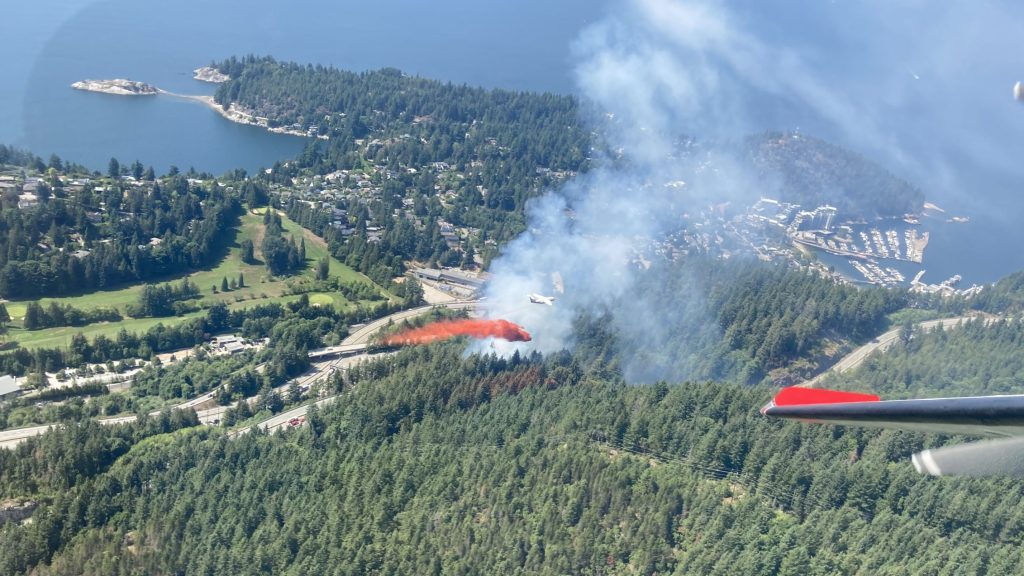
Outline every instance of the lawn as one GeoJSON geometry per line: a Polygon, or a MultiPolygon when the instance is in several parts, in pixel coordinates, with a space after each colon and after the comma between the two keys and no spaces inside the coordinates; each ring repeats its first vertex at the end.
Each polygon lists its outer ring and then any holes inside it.
{"type": "MultiPolygon", "coordinates": [[[[296,300],[298,296],[288,294],[290,285],[313,281],[315,277],[316,262],[328,254],[326,242],[281,214],[283,226],[287,235],[297,238],[302,235],[306,245],[306,268],[290,277],[273,277],[261,262],[250,264],[242,261],[240,243],[246,239],[254,241],[259,258],[259,243],[263,235],[262,213],[245,213],[224,257],[215,267],[159,280],[163,282],[179,281],[186,276],[200,288],[201,298],[194,301],[204,308],[216,302],[223,302],[233,309],[277,302],[282,303],[296,300]],[[222,279],[238,281],[241,274],[245,286],[224,292],[220,290],[222,279]]],[[[21,330],[20,326],[29,300],[5,303],[13,322],[6,339],[16,341],[22,346],[30,348],[66,345],[73,334],[80,332],[90,337],[103,334],[113,337],[122,327],[130,331],[141,332],[161,322],[168,326],[201,315],[201,311],[178,317],[126,319],[120,322],[95,324],[83,327],[63,327],[32,331],[21,330]]],[[[116,289],[60,298],[45,298],[38,300],[44,307],[51,302],[63,303],[85,310],[103,307],[116,307],[124,314],[126,306],[137,300],[144,284],[141,283],[116,289]]],[[[374,284],[369,278],[330,257],[329,275],[345,282],[359,281],[374,284]]],[[[356,306],[337,293],[316,292],[309,294],[311,302],[322,305],[332,304],[343,310],[356,306]]],[[[379,286],[380,294],[390,299],[395,297],[379,286]]]]}
{"type": "Polygon", "coordinates": [[[8,341],[16,341],[19,346],[27,348],[43,348],[61,347],[69,345],[73,335],[80,332],[91,339],[101,334],[105,335],[113,339],[122,328],[132,332],[143,332],[160,323],[169,326],[202,315],[203,311],[197,311],[178,317],[128,319],[118,322],[104,322],[81,327],[63,327],[29,331],[18,328],[11,328],[5,336],[8,341]]]}

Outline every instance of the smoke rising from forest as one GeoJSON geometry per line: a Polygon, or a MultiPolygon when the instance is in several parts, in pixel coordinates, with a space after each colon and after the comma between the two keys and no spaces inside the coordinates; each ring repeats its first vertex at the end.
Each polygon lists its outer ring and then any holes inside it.
{"type": "MultiPolygon", "coordinates": [[[[499,351],[523,350],[554,351],[573,346],[573,320],[583,311],[606,318],[619,339],[630,342],[632,349],[654,350],[672,336],[671,331],[709,322],[698,292],[690,289],[667,302],[637,288],[642,275],[661,274],[656,243],[681,230],[687,213],[694,213],[753,194],[753,180],[730,159],[694,145],[685,135],[699,133],[725,136],[736,127],[728,123],[734,103],[716,96],[721,90],[720,74],[713,64],[692,65],[727,33],[717,16],[700,6],[671,2],[633,2],[628,9],[586,30],[573,48],[577,61],[577,79],[588,121],[605,141],[592,153],[593,169],[570,180],[562,189],[538,198],[528,207],[528,230],[508,245],[491,266],[493,278],[487,289],[487,314],[516,321],[530,329],[534,339],[529,344],[495,344],[499,351]],[[681,31],[656,25],[666,9],[682,11],[672,16],[683,25],[681,31]],[[553,307],[531,304],[526,296],[532,293],[558,296],[553,307]]],[[[631,355],[624,358],[624,374],[633,381],[686,376],[664,373],[645,356],[631,355]]]]}
{"type": "MultiPolygon", "coordinates": [[[[922,186],[939,186],[948,179],[945,172],[932,169],[942,158],[922,148],[914,157],[905,151],[925,135],[894,132],[890,118],[907,116],[918,71],[939,79],[962,62],[923,61],[930,32],[909,43],[915,54],[899,54],[897,39],[906,38],[881,11],[919,14],[952,38],[964,36],[954,28],[957,19],[990,21],[1001,13],[997,6],[966,13],[964,2],[933,10],[919,5],[853,7],[731,6],[710,0],[632,0],[612,6],[608,17],[584,30],[573,47],[577,83],[587,122],[604,141],[591,155],[592,169],[528,205],[528,230],[507,246],[491,266],[487,314],[516,321],[532,331],[531,343],[496,344],[497,351],[536,350],[546,353],[573,346],[573,322],[581,311],[606,316],[619,340],[651,353],[624,355],[622,367],[628,381],[687,378],[652,359],[668,352],[658,348],[677,332],[715,325],[702,303],[700,292],[687,283],[684,264],[671,266],[677,293],[670,300],[637,287],[651,285],[651,275],[665,272],[654,243],[681,230],[687,215],[711,214],[724,203],[749,204],[760,195],[773,196],[771,182],[758,181],[744,162],[725,152],[743,138],[770,128],[792,131],[794,117],[807,119],[807,130],[885,160],[888,167],[918,180],[922,186]],[[853,21],[863,26],[858,37],[874,34],[881,46],[860,50],[840,30],[853,21]],[[553,307],[528,303],[531,292],[559,297],[553,307]],[[862,52],[873,56],[850,66],[843,65],[862,52]],[[923,59],[913,73],[907,73],[910,57],[923,59]],[[829,67],[825,57],[836,58],[837,67],[829,67]],[[565,293],[556,293],[555,274],[565,293]],[[764,18],[777,8],[782,17],[764,18]],[[900,67],[886,76],[883,67],[900,67]],[[843,84],[844,75],[858,84],[843,84]]],[[[923,100],[916,109],[934,111],[935,105],[923,100]]],[[[1005,162],[1004,155],[991,155],[992,162],[1005,162]]]]}

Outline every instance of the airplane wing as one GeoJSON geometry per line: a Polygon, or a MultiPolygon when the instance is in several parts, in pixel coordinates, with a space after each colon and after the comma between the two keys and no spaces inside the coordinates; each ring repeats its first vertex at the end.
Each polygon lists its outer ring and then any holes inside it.
{"type": "Polygon", "coordinates": [[[823,423],[993,437],[1001,439],[950,446],[921,452],[913,456],[913,463],[919,472],[935,475],[1002,476],[1024,476],[1024,395],[989,396],[882,401],[873,395],[818,389],[792,387],[783,389],[761,412],[767,416],[823,423]]]}

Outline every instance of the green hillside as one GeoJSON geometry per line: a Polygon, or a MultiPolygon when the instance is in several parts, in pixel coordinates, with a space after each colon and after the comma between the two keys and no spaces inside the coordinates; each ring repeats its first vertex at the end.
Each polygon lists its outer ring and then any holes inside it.
{"type": "Polygon", "coordinates": [[[770,395],[769,389],[693,383],[631,387],[589,376],[589,368],[567,356],[510,362],[462,355],[459,345],[407,350],[393,361],[351,374],[352,392],[334,406],[310,416],[310,427],[270,437],[254,433],[233,440],[215,431],[158,435],[127,450],[113,439],[125,432],[88,425],[33,441],[14,453],[0,452],[0,485],[5,496],[35,496],[45,502],[34,523],[0,530],[0,573],[18,574],[41,562],[33,574],[264,574],[656,574],[1011,574],[1024,570],[1021,528],[1024,490],[1015,482],[924,478],[916,474],[905,459],[926,444],[923,436],[806,426],[763,419],[756,410],[770,395]],[[46,462],[95,462],[72,476],[47,467],[46,462]]]}
{"type": "MultiPolygon", "coordinates": [[[[212,268],[160,280],[170,282],[187,278],[200,289],[200,298],[192,300],[197,308],[206,308],[220,301],[235,309],[274,302],[287,302],[298,298],[290,294],[309,291],[314,281],[316,262],[325,257],[329,258],[329,277],[347,283],[374,284],[369,278],[353,270],[329,255],[324,241],[282,215],[283,225],[287,234],[297,239],[304,238],[306,247],[306,266],[296,274],[288,276],[272,276],[261,262],[245,263],[241,254],[241,243],[247,239],[258,245],[263,231],[261,210],[257,213],[247,213],[241,217],[239,226],[232,230],[233,237],[224,257],[212,268]],[[223,280],[236,281],[241,277],[245,286],[224,291],[219,289],[223,280]]],[[[82,333],[91,338],[100,334],[113,336],[121,329],[142,332],[159,323],[170,326],[202,314],[198,312],[163,318],[132,318],[119,322],[108,322],[79,327],[59,327],[25,331],[21,326],[28,302],[37,302],[45,307],[51,303],[66,304],[82,310],[115,307],[127,316],[126,308],[138,301],[144,286],[140,283],[113,290],[98,291],[76,296],[10,302],[5,305],[14,322],[4,338],[26,348],[67,346],[75,333],[82,333]]],[[[311,302],[334,305],[344,311],[355,307],[359,302],[349,302],[340,292],[312,290],[309,294],[311,302]]],[[[382,288],[377,287],[379,294],[388,299],[395,298],[382,288]]]]}

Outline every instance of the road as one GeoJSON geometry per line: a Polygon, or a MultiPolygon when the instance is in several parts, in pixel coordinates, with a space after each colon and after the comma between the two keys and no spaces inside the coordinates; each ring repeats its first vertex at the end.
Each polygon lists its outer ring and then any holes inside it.
{"type": "MultiPolygon", "coordinates": [[[[311,357],[316,358],[313,353],[330,350],[334,353],[351,353],[364,350],[372,335],[392,322],[398,322],[424,314],[436,307],[428,305],[395,313],[362,326],[351,334],[337,348],[311,352],[311,357]]],[[[325,361],[313,362],[308,372],[274,389],[279,393],[284,393],[293,381],[304,389],[336,370],[348,368],[369,358],[368,354],[359,354],[325,361]]],[[[0,449],[11,448],[31,437],[42,434],[56,424],[48,424],[37,426],[0,431],[0,449]]],[[[254,425],[273,430],[297,415],[304,415],[308,405],[278,415],[254,425]],[[290,416],[281,420],[286,415],[290,416]]],[[[224,413],[231,406],[215,406],[207,409],[195,410],[201,423],[208,424],[220,423],[224,413]]],[[[169,409],[195,409],[204,404],[214,401],[216,391],[212,391],[174,406],[169,409]]],[[[109,425],[127,423],[136,420],[136,415],[98,419],[101,425],[109,425]]],[[[457,301],[440,306],[456,309],[473,309],[479,304],[474,301],[457,301]]],[[[331,401],[335,397],[330,397],[317,402],[318,405],[331,401]]],[[[157,416],[161,411],[153,411],[149,416],[157,416]]],[[[257,399],[250,398],[245,400],[252,403],[257,399]]]]}
{"type": "MultiPolygon", "coordinates": [[[[354,331],[338,346],[320,350],[348,354],[364,350],[370,339],[377,331],[391,323],[395,323],[427,313],[436,306],[428,305],[399,312],[366,324],[354,331]]],[[[893,329],[851,352],[822,373],[798,386],[815,387],[827,374],[844,372],[855,369],[876,351],[884,351],[898,340],[900,329],[893,329]]],[[[301,387],[307,387],[336,370],[345,369],[368,359],[370,355],[363,353],[325,361],[313,362],[309,371],[275,390],[283,394],[293,381],[301,387]]],[[[13,447],[26,439],[43,433],[55,424],[0,431],[0,449],[13,447]]],[[[271,432],[288,425],[289,420],[306,415],[308,404],[271,417],[236,433],[245,433],[257,426],[271,432]]],[[[964,321],[975,319],[975,315],[919,322],[914,328],[924,331],[932,330],[941,324],[946,328],[960,326],[964,321]]],[[[216,406],[206,409],[197,410],[198,419],[205,424],[219,423],[229,406],[216,406]]],[[[178,409],[194,408],[213,401],[216,392],[210,392],[172,407],[178,409]]],[[[437,306],[456,309],[473,309],[479,307],[481,303],[474,301],[457,301],[437,306]]],[[[135,416],[99,419],[101,425],[111,425],[135,421],[135,416]]],[[[336,395],[318,401],[316,405],[326,405],[336,400],[336,395]]],[[[999,318],[987,318],[985,323],[991,323],[999,318]]],[[[150,412],[150,416],[156,416],[160,411],[150,412]]],[[[249,403],[255,402],[255,398],[248,398],[249,403]]]]}
{"type": "MultiPolygon", "coordinates": [[[[294,418],[301,418],[304,424],[309,405],[308,404],[287,411],[272,417],[249,427],[234,432],[233,436],[245,434],[258,427],[271,433],[281,428],[286,428],[291,427],[290,421],[294,418]]],[[[339,397],[336,395],[320,400],[314,404],[319,407],[325,406],[336,401],[339,397]]]]}
{"type": "Polygon", "coordinates": [[[30,437],[42,434],[53,425],[45,425],[36,427],[13,429],[0,431],[0,448],[12,448],[21,442],[30,437]]]}
{"type": "MultiPolygon", "coordinates": [[[[0,431],[0,449],[13,448],[27,439],[44,433],[57,424],[48,424],[37,426],[0,431]]],[[[228,407],[218,406],[204,410],[198,410],[196,413],[201,423],[208,424],[219,422],[228,407]]],[[[134,415],[97,419],[101,425],[112,425],[130,423],[138,418],[134,415]]],[[[149,416],[158,416],[160,411],[149,412],[149,416]]],[[[183,404],[172,407],[176,409],[181,408],[183,404]]]]}
{"type": "MultiPolygon", "coordinates": [[[[281,413],[233,433],[235,435],[247,433],[258,427],[269,432],[282,428],[291,426],[289,422],[294,418],[302,418],[304,424],[304,418],[310,405],[308,404],[281,413]]],[[[347,369],[374,356],[380,356],[394,353],[389,352],[375,355],[363,354],[340,359],[330,363],[330,370],[347,369]]],[[[333,395],[316,402],[316,406],[325,406],[337,400],[338,395],[333,395]]],[[[310,381],[323,376],[323,370],[317,373],[309,375],[310,381]]]]}
{"type": "MultiPolygon", "coordinates": [[[[301,387],[308,386],[314,382],[337,369],[346,368],[369,356],[363,355],[313,364],[311,370],[295,379],[274,389],[280,394],[285,392],[293,381],[301,387]]],[[[48,424],[37,426],[0,431],[0,449],[11,448],[31,437],[42,434],[56,424],[48,424]]],[[[232,406],[216,406],[205,409],[195,410],[199,421],[204,424],[215,424],[221,422],[224,413],[232,406]]],[[[170,407],[170,409],[193,409],[205,403],[214,401],[216,392],[209,392],[186,402],[170,407]]],[[[109,425],[129,423],[138,419],[135,415],[98,419],[100,425],[109,425]]],[[[149,412],[149,416],[158,416],[160,411],[149,412]]],[[[248,398],[250,404],[255,402],[256,398],[248,398]]]]}
{"type": "MultiPolygon", "coordinates": [[[[411,319],[426,314],[439,306],[454,308],[454,310],[472,310],[481,304],[474,300],[460,300],[451,302],[416,307],[406,311],[399,312],[372,322],[355,330],[338,345],[333,347],[348,351],[358,346],[365,349],[372,336],[389,324],[411,319]]],[[[271,432],[282,427],[292,426],[289,422],[292,418],[302,418],[304,424],[306,412],[309,408],[308,404],[271,417],[240,430],[235,434],[245,434],[257,426],[271,432]]],[[[371,355],[362,354],[336,360],[325,364],[329,365],[335,370],[348,368],[358,363],[369,359],[371,355]]],[[[336,395],[317,402],[315,406],[324,406],[338,400],[336,395]]],[[[311,378],[314,379],[324,375],[320,372],[311,378]]]]}
{"type": "Polygon", "coordinates": [[[368,344],[371,337],[390,323],[396,323],[422,315],[438,307],[443,307],[451,309],[473,309],[479,307],[480,303],[476,301],[457,301],[440,305],[428,305],[401,311],[371,322],[357,329],[342,341],[341,346],[362,345],[368,344]]]}
{"type": "MultiPolygon", "coordinates": [[[[898,328],[884,333],[868,343],[856,349],[835,363],[830,368],[811,379],[797,386],[815,388],[826,375],[833,373],[842,373],[855,369],[876,351],[883,351],[891,346],[898,340],[900,329],[898,328]]],[[[960,316],[960,317],[940,319],[922,322],[915,325],[915,329],[926,332],[934,329],[941,324],[944,328],[959,327],[964,321],[976,319],[978,316],[960,316]]],[[[986,318],[986,324],[993,322],[997,318],[986,318]]]]}

